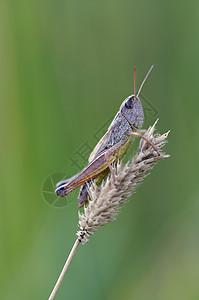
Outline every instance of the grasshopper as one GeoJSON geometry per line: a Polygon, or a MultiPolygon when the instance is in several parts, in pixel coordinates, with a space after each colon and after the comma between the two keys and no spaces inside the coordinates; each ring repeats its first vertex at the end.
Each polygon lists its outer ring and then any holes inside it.
{"type": "MultiPolygon", "coordinates": [[[[81,186],[78,198],[78,203],[79,207],[84,206],[89,200],[88,185],[94,180],[97,185],[100,185],[103,179],[111,172],[114,180],[114,173],[111,165],[116,162],[118,159],[121,160],[127,151],[135,136],[147,140],[143,135],[147,130],[141,130],[144,119],[144,114],[142,105],[139,96],[142,88],[150,73],[154,66],[151,66],[140,87],[136,95],[136,70],[134,67],[134,93],[125,99],[121,105],[119,110],[109,127],[107,131],[97,144],[89,157],[87,166],[77,174],[70,178],[57,183],[57,189],[54,191],[60,196],[64,196],[81,186]]],[[[154,149],[154,150],[158,152],[154,145],[147,141],[154,149]]]]}

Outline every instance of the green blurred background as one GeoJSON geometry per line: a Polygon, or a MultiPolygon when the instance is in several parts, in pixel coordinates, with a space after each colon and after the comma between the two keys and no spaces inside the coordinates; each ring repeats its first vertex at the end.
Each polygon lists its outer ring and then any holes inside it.
{"type": "Polygon", "coordinates": [[[92,237],[87,245],[79,247],[55,299],[137,299],[169,300],[199,299],[199,226],[198,145],[198,120],[199,102],[198,98],[199,52],[199,1],[193,1],[95,1],[58,1],[2,0],[0,12],[0,48],[1,156],[1,191],[0,228],[1,233],[0,264],[1,268],[0,299],[47,299],[74,241],[77,228],[77,202],[75,198],[68,206],[60,208],[51,207],[42,197],[42,186],[48,176],[62,172],[70,176],[78,171],[68,158],[75,157],[75,153],[87,141],[92,148],[96,142],[94,135],[117,111],[121,103],[133,91],[133,66],[137,66],[137,83],[140,84],[152,63],[155,67],[141,94],[149,102],[142,102],[146,110],[145,129],[160,117],[157,127],[159,132],[171,131],[166,149],[172,158],[160,162],[122,211],[117,220],[101,229],[92,237]]]}

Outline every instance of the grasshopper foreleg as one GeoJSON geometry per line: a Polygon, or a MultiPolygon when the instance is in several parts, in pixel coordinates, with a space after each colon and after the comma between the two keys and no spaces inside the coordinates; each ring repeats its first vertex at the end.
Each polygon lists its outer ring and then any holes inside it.
{"type": "Polygon", "coordinates": [[[138,132],[132,132],[128,134],[132,135],[136,137],[139,137],[143,139],[157,152],[158,156],[162,156],[161,155],[158,150],[156,146],[145,138],[143,135],[146,131],[145,130],[141,130],[141,133],[140,131],[138,132]]]}

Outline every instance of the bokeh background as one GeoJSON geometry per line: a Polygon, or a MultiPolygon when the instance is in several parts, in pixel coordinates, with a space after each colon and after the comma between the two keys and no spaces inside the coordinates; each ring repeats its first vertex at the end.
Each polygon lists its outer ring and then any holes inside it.
{"type": "MultiPolygon", "coordinates": [[[[86,143],[92,148],[96,143],[96,135],[116,113],[123,99],[133,92],[133,66],[137,66],[137,81],[139,85],[151,65],[155,67],[144,87],[141,96],[146,115],[144,127],[146,128],[159,117],[158,132],[171,131],[166,149],[172,157],[160,162],[122,211],[117,220],[101,229],[92,237],[87,245],[79,247],[55,299],[113,299],[194,300],[199,298],[199,221],[198,148],[199,110],[198,89],[199,67],[199,1],[121,1],[117,0],[95,1],[58,1],[2,0],[0,12],[0,77],[1,179],[0,231],[1,235],[0,260],[0,298],[5,300],[16,299],[47,299],[74,241],[77,228],[77,201],[74,193],[69,204],[59,208],[48,204],[42,196],[43,186],[51,174],[73,176],[79,169],[70,159],[79,159],[78,152],[86,143]]],[[[136,150],[133,146],[129,156],[136,150]]]]}

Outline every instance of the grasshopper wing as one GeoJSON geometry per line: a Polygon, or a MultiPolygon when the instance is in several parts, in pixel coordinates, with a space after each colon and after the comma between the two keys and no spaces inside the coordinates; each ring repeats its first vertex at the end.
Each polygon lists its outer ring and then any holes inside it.
{"type": "Polygon", "coordinates": [[[69,178],[61,181],[56,184],[56,187],[58,187],[62,185],[66,184],[70,182],[74,179],[76,175],[74,176],[69,178]]]}
{"type": "Polygon", "coordinates": [[[115,154],[118,150],[121,144],[120,142],[112,147],[106,150],[105,150],[100,154],[82,170],[77,174],[71,178],[71,180],[62,181],[59,185],[58,186],[55,192],[60,196],[64,196],[71,192],[75,189],[96,177],[109,167],[109,162],[112,163],[116,160],[116,158],[115,154]],[[62,182],[64,184],[60,185],[62,182]]]}
{"type": "Polygon", "coordinates": [[[88,160],[90,162],[94,160],[101,152],[108,148],[108,146],[107,148],[108,143],[111,133],[111,129],[109,129],[100,140],[97,144],[94,149],[91,153],[88,160]]]}

